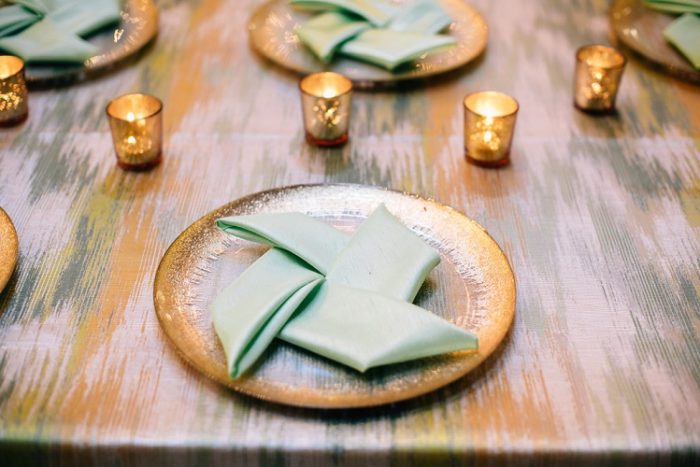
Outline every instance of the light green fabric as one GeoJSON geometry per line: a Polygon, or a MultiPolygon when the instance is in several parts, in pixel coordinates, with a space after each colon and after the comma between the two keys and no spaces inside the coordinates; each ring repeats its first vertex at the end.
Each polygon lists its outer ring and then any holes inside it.
{"type": "Polygon", "coordinates": [[[307,263],[322,274],[326,274],[329,270],[337,256],[347,244],[349,240],[348,236],[320,221],[299,213],[283,213],[279,214],[265,214],[222,218],[217,221],[217,226],[226,232],[240,238],[267,245],[273,246],[292,253],[307,263]]]}
{"type": "Polygon", "coordinates": [[[478,344],[475,336],[410,303],[428,274],[440,262],[437,253],[381,206],[363,224],[352,237],[316,220],[300,214],[273,214],[218,219],[217,224],[226,231],[242,238],[274,246],[218,297],[210,307],[216,328],[226,352],[231,377],[236,378],[250,367],[275,336],[361,371],[376,366],[410,360],[462,349],[476,349],[478,344]],[[293,263],[292,257],[305,258],[303,262],[293,263]],[[284,258],[275,252],[286,250],[284,258]]]}
{"type": "Polygon", "coordinates": [[[700,0],[644,0],[644,4],[648,7],[654,9],[671,13],[700,13],[700,0]]]}
{"type": "Polygon", "coordinates": [[[694,14],[687,13],[674,21],[664,30],[664,35],[665,39],[676,47],[690,62],[696,69],[700,70],[700,17],[694,14]]]}
{"type": "Polygon", "coordinates": [[[358,34],[360,32],[370,27],[370,23],[340,12],[328,12],[317,16],[303,24],[296,32],[299,37],[320,60],[327,62],[331,60],[336,49],[339,45],[358,34]]]}
{"type": "Polygon", "coordinates": [[[382,26],[386,24],[391,17],[391,13],[393,10],[387,7],[379,6],[380,2],[369,0],[291,0],[290,4],[296,7],[318,11],[328,11],[341,10],[352,13],[365,19],[376,26],[382,26]]]}
{"type": "Polygon", "coordinates": [[[43,62],[62,63],[81,63],[97,53],[97,48],[81,38],[109,24],[117,22],[120,17],[119,0],[13,0],[14,5],[0,8],[0,50],[16,55],[31,63],[43,62]],[[11,16],[5,16],[6,10],[11,16]]]}
{"type": "Polygon", "coordinates": [[[305,298],[324,277],[308,269],[295,256],[273,247],[250,267],[219,295],[210,307],[215,328],[227,356],[229,374],[235,378],[239,376],[254,363],[305,298]]]}
{"type": "Polygon", "coordinates": [[[340,48],[340,52],[344,55],[381,66],[389,70],[393,70],[399,66],[416,59],[428,53],[452,46],[457,43],[451,36],[389,30],[385,29],[370,29],[361,33],[354,39],[346,43],[340,48]]]}
{"type": "Polygon", "coordinates": [[[478,345],[477,337],[441,319],[432,313],[410,303],[390,298],[382,294],[349,287],[327,279],[308,306],[284,327],[280,336],[284,340],[363,372],[370,368],[388,364],[398,363],[464,349],[476,349],[478,345]]]}
{"type": "Polygon", "coordinates": [[[16,33],[40,20],[41,18],[38,14],[20,5],[11,5],[0,9],[0,38],[16,33]]]}
{"type": "Polygon", "coordinates": [[[452,19],[446,11],[434,0],[419,0],[398,12],[390,21],[387,25],[387,29],[398,31],[418,32],[421,33],[434,34],[443,30],[452,23],[452,19]]]}

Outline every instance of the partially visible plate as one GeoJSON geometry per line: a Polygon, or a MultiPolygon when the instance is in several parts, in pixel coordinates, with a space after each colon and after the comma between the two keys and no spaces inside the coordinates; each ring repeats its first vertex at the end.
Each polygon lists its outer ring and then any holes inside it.
{"type": "MultiPolygon", "coordinates": [[[[357,88],[382,87],[409,80],[422,79],[452,71],[464,66],[481,54],[486,48],[488,32],[486,22],[480,14],[463,0],[440,0],[441,4],[454,20],[448,31],[458,42],[456,46],[441,52],[431,54],[393,72],[387,71],[379,67],[354,60],[338,57],[329,65],[322,63],[301,43],[295,31],[300,25],[312,16],[308,13],[299,11],[291,7],[288,0],[269,0],[254,12],[248,24],[251,45],[260,54],[283,68],[303,75],[324,70],[331,70],[342,74],[351,79],[357,88]]],[[[397,4],[407,0],[396,0],[397,4]]]]}
{"type": "Polygon", "coordinates": [[[0,291],[1,293],[12,275],[17,262],[19,245],[16,231],[10,218],[4,210],[0,207],[0,291]]]}
{"type": "Polygon", "coordinates": [[[100,52],[86,61],[83,65],[53,65],[29,64],[26,69],[26,78],[29,86],[45,87],[65,84],[86,79],[102,74],[132,58],[155,38],[158,30],[158,10],[152,0],[124,0],[122,8],[120,23],[115,27],[104,31],[88,39],[92,43],[99,47],[100,52]]]}
{"type": "Polygon", "coordinates": [[[425,394],[460,378],[477,366],[493,352],[506,334],[514,316],[515,286],[513,274],[504,253],[482,227],[454,209],[426,199],[379,188],[356,185],[310,185],[276,189],[247,196],[209,213],[186,229],[172,244],[162,259],[155,278],[154,291],[155,308],[162,327],[181,355],[197,369],[209,377],[235,390],[262,399],[290,405],[323,408],[342,408],[374,406],[398,401],[425,394]],[[208,308],[213,299],[267,249],[222,232],[215,225],[215,219],[224,216],[284,212],[302,212],[322,220],[342,230],[353,231],[380,203],[384,203],[389,210],[440,253],[442,261],[431,273],[416,299],[418,305],[478,335],[480,347],[477,352],[459,352],[410,362],[371,369],[364,374],[280,341],[275,341],[248,375],[235,381],[227,375],[225,354],[214,330],[208,308]]]}
{"type": "Polygon", "coordinates": [[[624,45],[664,71],[676,77],[700,84],[700,72],[694,69],[684,56],[665,40],[663,36],[664,29],[674,20],[676,16],[646,7],[641,0],[616,0],[610,11],[610,24],[615,34],[624,45]]]}

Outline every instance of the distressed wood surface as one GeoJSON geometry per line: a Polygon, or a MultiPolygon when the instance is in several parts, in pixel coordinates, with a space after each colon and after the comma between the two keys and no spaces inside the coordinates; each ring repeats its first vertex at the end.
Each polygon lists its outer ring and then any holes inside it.
{"type": "Polygon", "coordinates": [[[571,86],[575,51],[581,44],[609,41],[604,0],[471,0],[490,25],[490,41],[485,57],[457,77],[425,88],[355,95],[351,143],[338,150],[315,150],[304,144],[296,79],[258,60],[248,48],[245,24],[259,0],[162,2],[161,33],[155,46],[136,65],[88,84],[31,94],[29,122],[17,128],[0,131],[0,204],[16,222],[21,248],[18,269],[0,298],[0,465],[133,465],[176,464],[320,465],[574,465],[696,464],[700,446],[700,88],[663,76],[632,59],[623,80],[617,117],[592,118],[573,109],[571,86]],[[242,397],[205,379],[181,361],[159,327],[151,301],[155,269],[169,243],[194,220],[226,202],[258,190],[291,184],[328,181],[373,184],[418,193],[456,207],[485,226],[511,259],[518,285],[516,317],[511,333],[492,359],[460,382],[416,401],[364,411],[322,412],[281,407],[242,397]],[[116,169],[104,107],[109,98],[132,90],[153,93],[165,102],[166,148],[164,165],[148,174],[129,174],[116,169]],[[469,91],[492,88],[514,94],[521,104],[511,167],[493,171],[467,165],[463,159],[461,98],[469,91]]]}

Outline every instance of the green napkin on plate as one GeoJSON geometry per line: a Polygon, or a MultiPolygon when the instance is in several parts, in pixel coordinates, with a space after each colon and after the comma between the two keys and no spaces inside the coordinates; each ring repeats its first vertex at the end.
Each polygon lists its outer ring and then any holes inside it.
{"type": "Polygon", "coordinates": [[[654,9],[671,13],[700,13],[700,0],[644,0],[643,2],[645,6],[654,9]]]}
{"type": "Polygon", "coordinates": [[[664,31],[664,35],[665,39],[676,47],[691,63],[697,70],[700,70],[700,17],[694,14],[688,13],[683,15],[671,23],[664,31]]]}
{"type": "Polygon", "coordinates": [[[98,53],[97,48],[81,38],[109,24],[119,21],[120,17],[119,0],[10,0],[14,5],[0,8],[0,50],[19,56],[28,62],[81,63],[98,53]]]}
{"type": "Polygon", "coordinates": [[[33,24],[41,19],[40,15],[20,5],[12,5],[0,8],[0,38],[13,34],[22,30],[33,24]]]}
{"type": "Polygon", "coordinates": [[[382,26],[388,22],[392,15],[394,8],[384,2],[369,0],[290,0],[290,4],[294,6],[314,11],[331,11],[342,10],[360,16],[376,26],[382,26]]]}
{"type": "Polygon", "coordinates": [[[402,31],[426,33],[433,34],[438,33],[450,25],[453,21],[447,12],[434,0],[418,0],[409,6],[399,11],[387,24],[387,28],[396,31],[402,31]]]}
{"type": "Polygon", "coordinates": [[[476,349],[478,344],[475,336],[410,303],[428,274],[439,261],[437,253],[380,206],[351,237],[321,222],[300,214],[257,215],[219,219],[217,225],[233,235],[274,246],[216,298],[211,306],[214,325],[226,352],[230,377],[237,378],[255,362],[275,336],[361,371],[376,366],[410,360],[462,349],[476,349]]]}
{"type": "Polygon", "coordinates": [[[367,21],[339,12],[328,12],[317,16],[303,24],[297,31],[297,34],[300,38],[312,51],[322,61],[327,62],[331,60],[335,51],[339,45],[371,26],[367,21]]]}
{"type": "Polygon", "coordinates": [[[417,32],[397,31],[386,29],[370,29],[361,33],[354,39],[346,43],[340,48],[340,52],[344,55],[381,66],[389,70],[393,70],[399,66],[434,51],[443,49],[456,44],[456,40],[450,36],[417,32]]]}

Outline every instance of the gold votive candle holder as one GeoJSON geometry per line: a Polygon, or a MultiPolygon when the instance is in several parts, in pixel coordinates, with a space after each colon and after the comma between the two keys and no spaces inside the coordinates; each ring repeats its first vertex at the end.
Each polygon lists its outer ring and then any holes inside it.
{"type": "Polygon", "coordinates": [[[578,49],[576,56],[576,63],[574,93],[574,105],[583,112],[606,114],[614,111],[616,98],[626,62],[625,56],[614,48],[601,45],[588,45],[578,49]]]}
{"type": "Polygon", "coordinates": [[[492,167],[498,167],[508,164],[510,160],[510,152],[519,106],[517,100],[506,94],[493,91],[485,91],[471,94],[465,97],[463,102],[464,108],[464,137],[465,155],[468,161],[479,166],[492,167]]]}
{"type": "Polygon", "coordinates": [[[28,113],[28,92],[25,77],[25,69],[23,60],[15,56],[0,56],[0,126],[4,127],[16,125],[26,120],[28,113]]]}
{"type": "Polygon", "coordinates": [[[162,102],[156,97],[139,93],[125,95],[110,101],[106,108],[118,164],[122,168],[128,170],[147,170],[159,164],[162,157],[162,102]]]}
{"type": "Polygon", "coordinates": [[[299,83],[306,140],[312,145],[321,146],[336,146],[346,143],[348,139],[351,110],[352,82],[343,75],[332,72],[321,72],[306,76],[299,83]]]}

